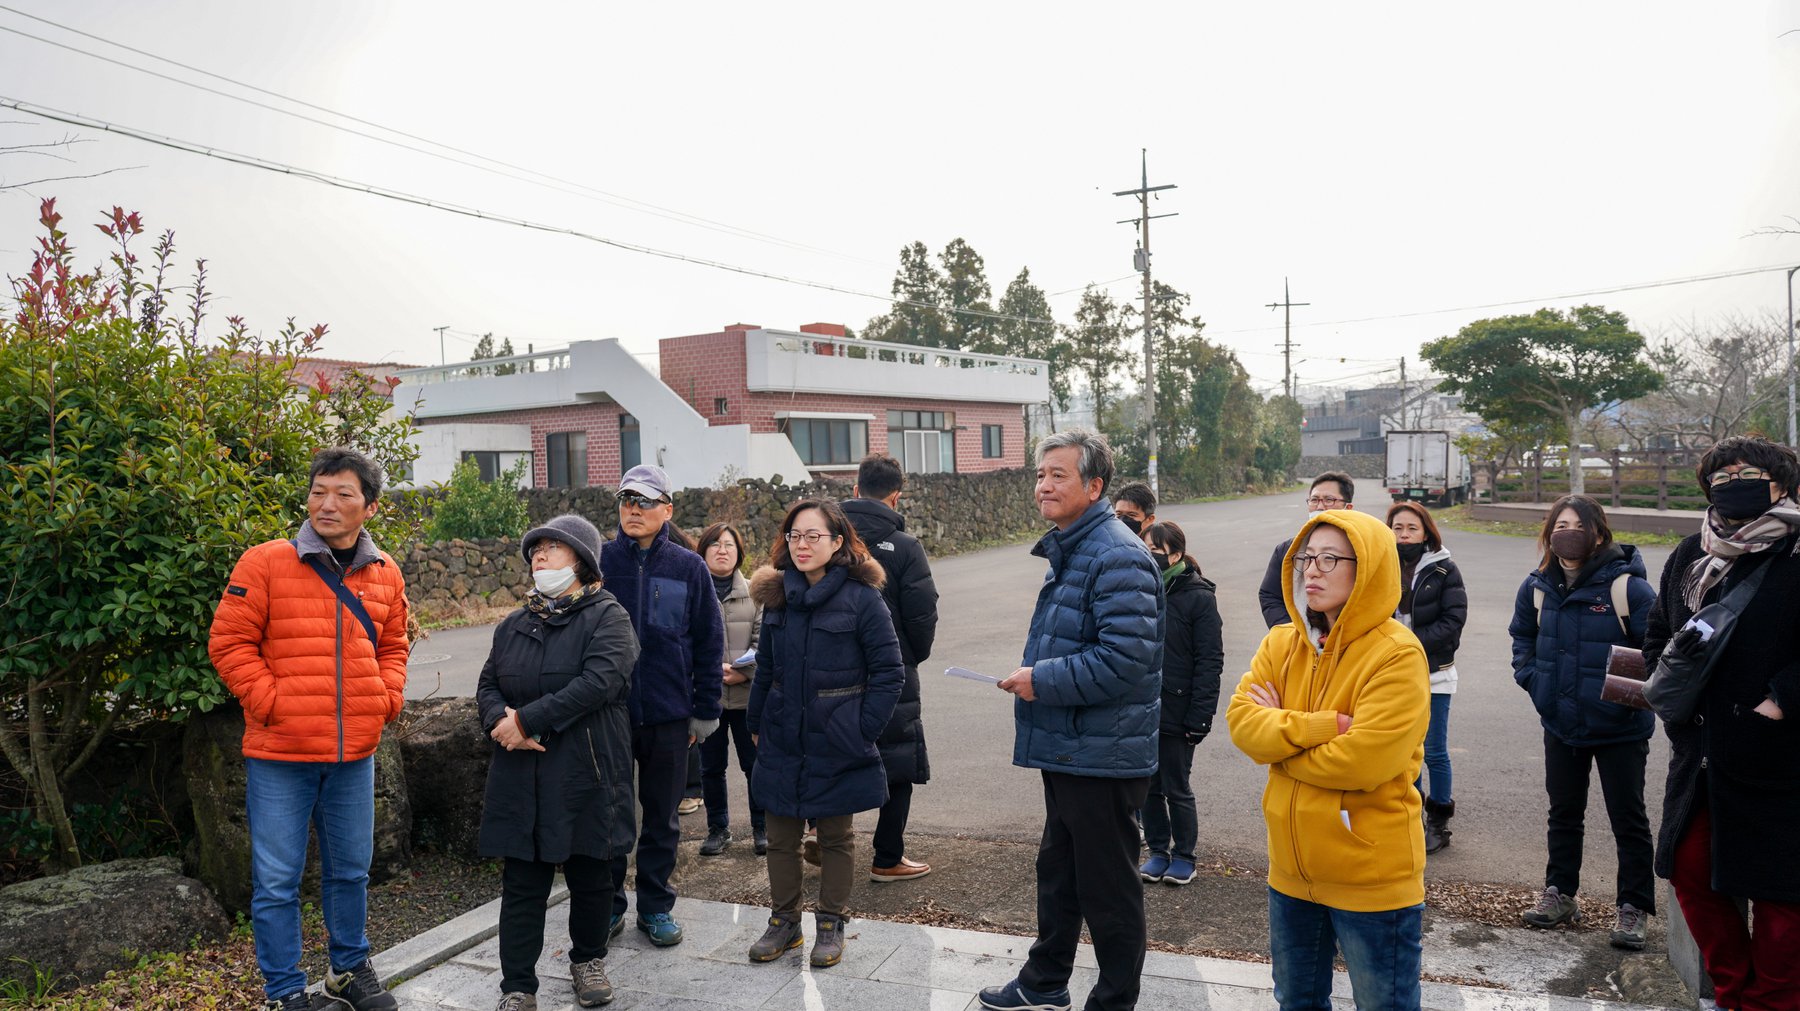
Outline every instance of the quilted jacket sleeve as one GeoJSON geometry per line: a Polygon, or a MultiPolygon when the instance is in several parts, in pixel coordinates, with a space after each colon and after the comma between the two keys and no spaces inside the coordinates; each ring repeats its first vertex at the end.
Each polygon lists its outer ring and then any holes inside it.
{"type": "Polygon", "coordinates": [[[1091,605],[1097,640],[1068,655],[1037,660],[1032,669],[1032,686],[1038,700],[1058,706],[1087,706],[1113,701],[1125,696],[1150,676],[1161,672],[1154,667],[1161,637],[1158,577],[1146,553],[1117,548],[1101,553],[1094,572],[1091,605]]]}
{"type": "Polygon", "coordinates": [[[258,723],[267,724],[273,712],[276,695],[276,677],[264,659],[262,649],[268,622],[268,566],[258,549],[254,548],[240,557],[229,578],[228,585],[216,610],[209,636],[208,651],[213,664],[228,688],[239,701],[248,717],[258,723]]]}

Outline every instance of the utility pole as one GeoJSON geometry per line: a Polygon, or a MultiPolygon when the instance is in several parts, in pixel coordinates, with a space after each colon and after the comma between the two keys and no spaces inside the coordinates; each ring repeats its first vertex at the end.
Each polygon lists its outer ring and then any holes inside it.
{"type": "Polygon", "coordinates": [[[1270,303],[1266,306],[1271,309],[1280,308],[1284,309],[1284,336],[1283,345],[1284,371],[1284,392],[1291,400],[1293,396],[1294,385],[1291,367],[1291,355],[1295,346],[1291,340],[1291,307],[1307,306],[1311,303],[1292,303],[1289,291],[1288,278],[1284,277],[1284,298],[1282,303],[1270,303]]]}
{"type": "Polygon", "coordinates": [[[1399,401],[1400,413],[1400,420],[1402,428],[1409,428],[1406,417],[1407,395],[1406,360],[1404,356],[1400,359],[1400,397],[1399,401]]]}
{"type": "Polygon", "coordinates": [[[1793,283],[1796,272],[1800,272],[1800,264],[1786,271],[1787,295],[1787,343],[1788,347],[1787,378],[1787,426],[1788,446],[1797,446],[1796,421],[1795,344],[1795,316],[1793,283]]]}
{"type": "Polygon", "coordinates": [[[1142,274],[1144,350],[1145,372],[1143,390],[1147,443],[1148,482],[1153,493],[1158,493],[1158,439],[1155,424],[1155,383],[1152,310],[1154,301],[1150,259],[1149,221],[1155,218],[1176,216],[1176,212],[1154,215],[1149,214],[1150,195],[1155,192],[1177,188],[1175,184],[1165,184],[1152,187],[1147,182],[1147,149],[1140,149],[1141,161],[1140,188],[1115,192],[1113,196],[1135,196],[1140,204],[1140,213],[1136,218],[1123,220],[1117,223],[1137,225],[1140,231],[1139,244],[1134,257],[1134,268],[1142,274]]]}
{"type": "Polygon", "coordinates": [[[447,359],[445,351],[444,334],[450,326],[447,325],[434,328],[440,339],[440,365],[447,365],[447,359]]]}

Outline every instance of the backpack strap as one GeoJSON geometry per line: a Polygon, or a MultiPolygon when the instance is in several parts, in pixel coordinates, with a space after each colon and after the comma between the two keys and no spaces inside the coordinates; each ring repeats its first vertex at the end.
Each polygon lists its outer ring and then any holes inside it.
{"type": "MultiPolygon", "coordinates": [[[[358,622],[373,645],[379,647],[379,638],[375,624],[358,597],[348,589],[339,574],[326,567],[317,557],[300,556],[302,561],[314,571],[358,622]]],[[[295,549],[299,556],[297,541],[293,541],[295,549]]]]}
{"type": "Polygon", "coordinates": [[[1629,641],[1631,633],[1629,620],[1630,610],[1628,595],[1628,582],[1631,575],[1627,572],[1617,576],[1610,585],[1610,594],[1616,616],[1621,624],[1623,633],[1629,641]]]}

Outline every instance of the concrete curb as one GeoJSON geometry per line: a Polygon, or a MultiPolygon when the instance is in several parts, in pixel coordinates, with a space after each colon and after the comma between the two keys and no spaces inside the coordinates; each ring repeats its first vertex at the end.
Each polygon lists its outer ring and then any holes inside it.
{"type": "MultiPolygon", "coordinates": [[[[384,986],[392,988],[397,981],[412,978],[497,935],[501,900],[495,900],[469,911],[374,956],[372,960],[384,986]]],[[[569,891],[559,875],[546,904],[553,906],[567,899],[569,891]]]]}

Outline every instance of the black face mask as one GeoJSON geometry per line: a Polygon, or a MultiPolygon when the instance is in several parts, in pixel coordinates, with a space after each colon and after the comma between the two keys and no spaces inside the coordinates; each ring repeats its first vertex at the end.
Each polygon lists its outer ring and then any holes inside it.
{"type": "Polygon", "coordinates": [[[1135,535],[1141,535],[1141,521],[1133,517],[1123,515],[1115,514],[1117,519],[1121,522],[1135,535]]]}
{"type": "Polygon", "coordinates": [[[1170,560],[1168,554],[1163,552],[1152,552],[1152,557],[1159,571],[1166,571],[1170,566],[1170,560]]]}
{"type": "Polygon", "coordinates": [[[1773,505],[1770,498],[1771,479],[1749,480],[1735,479],[1712,489],[1712,508],[1721,518],[1731,521],[1747,521],[1763,514],[1773,505]]]}
{"type": "Polygon", "coordinates": [[[1399,556],[1402,562],[1410,565],[1418,562],[1427,548],[1427,544],[1423,542],[1416,543],[1398,544],[1398,550],[1399,556]]]}
{"type": "Polygon", "coordinates": [[[1568,528],[1553,532],[1549,539],[1549,546],[1553,555],[1571,565],[1578,565],[1588,560],[1595,550],[1594,535],[1583,529],[1568,528]]]}

